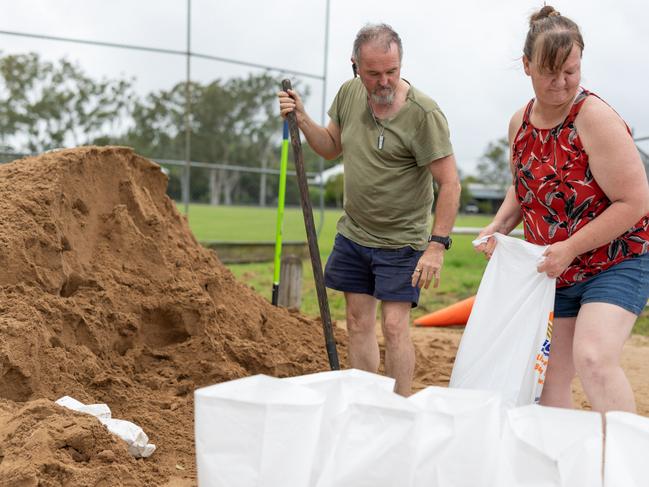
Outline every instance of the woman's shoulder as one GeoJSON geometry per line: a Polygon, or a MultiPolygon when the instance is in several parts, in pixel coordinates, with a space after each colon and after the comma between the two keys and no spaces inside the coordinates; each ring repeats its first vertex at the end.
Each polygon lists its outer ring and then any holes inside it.
{"type": "Polygon", "coordinates": [[[597,95],[590,93],[585,99],[575,120],[575,123],[579,131],[596,129],[600,127],[608,125],[612,123],[626,127],[625,123],[618,113],[607,103],[597,95]]]}
{"type": "Polygon", "coordinates": [[[523,121],[525,112],[528,104],[523,106],[513,114],[510,120],[508,132],[510,141],[511,142],[516,134],[516,133],[521,126],[523,121]]]}

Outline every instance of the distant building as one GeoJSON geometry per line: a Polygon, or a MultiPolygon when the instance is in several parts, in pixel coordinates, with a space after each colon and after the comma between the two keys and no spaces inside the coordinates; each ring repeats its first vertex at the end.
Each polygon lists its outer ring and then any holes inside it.
{"type": "Polygon", "coordinates": [[[309,180],[309,184],[315,185],[319,185],[321,180],[324,186],[328,181],[328,180],[341,174],[344,172],[344,167],[342,163],[340,163],[325,170],[321,173],[316,175],[309,180]]]}
{"type": "MultiPolygon", "coordinates": [[[[488,213],[495,214],[504,200],[507,190],[497,185],[491,185],[479,183],[469,183],[467,186],[472,198],[470,202],[466,205],[466,209],[472,210],[476,207],[483,213],[488,213]]],[[[472,213],[476,211],[468,211],[472,213]]]]}

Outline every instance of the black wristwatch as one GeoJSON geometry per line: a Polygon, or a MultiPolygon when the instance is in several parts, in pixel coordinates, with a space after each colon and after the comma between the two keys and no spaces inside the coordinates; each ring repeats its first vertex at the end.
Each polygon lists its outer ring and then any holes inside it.
{"type": "Polygon", "coordinates": [[[442,244],[447,251],[451,248],[452,240],[450,236],[446,236],[446,237],[434,235],[430,235],[428,238],[428,242],[436,242],[442,244]]]}

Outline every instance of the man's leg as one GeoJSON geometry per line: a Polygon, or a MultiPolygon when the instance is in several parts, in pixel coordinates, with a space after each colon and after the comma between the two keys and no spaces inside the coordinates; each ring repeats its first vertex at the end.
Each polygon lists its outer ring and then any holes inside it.
{"type": "Polygon", "coordinates": [[[540,404],[547,406],[573,408],[571,384],[576,372],[573,362],[573,340],[576,317],[554,319],[550,352],[547,371],[541,397],[540,404]]]}
{"type": "Polygon", "coordinates": [[[592,302],[582,305],[576,323],[573,348],[574,363],[582,384],[593,410],[602,412],[613,410],[636,412],[636,407],[633,392],[620,363],[623,346],[632,329],[637,317],[633,313],[613,304],[592,302]]]}
{"type": "Polygon", "coordinates": [[[410,336],[409,327],[410,310],[412,306],[411,302],[400,302],[382,301],[382,330],[385,341],[385,364],[386,374],[396,380],[395,392],[407,398],[411,393],[415,362],[415,350],[410,336]]]}
{"type": "Polygon", "coordinates": [[[349,339],[349,359],[351,367],[373,373],[377,373],[380,361],[379,349],[375,331],[376,323],[376,314],[377,300],[372,295],[346,292],[345,291],[347,328],[349,339]]]}

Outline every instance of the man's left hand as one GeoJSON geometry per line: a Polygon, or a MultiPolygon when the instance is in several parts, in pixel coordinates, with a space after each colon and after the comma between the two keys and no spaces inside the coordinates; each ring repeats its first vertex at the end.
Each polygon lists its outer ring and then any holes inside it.
{"type": "Polygon", "coordinates": [[[412,286],[422,288],[428,289],[432,281],[434,288],[438,288],[440,280],[441,270],[443,262],[445,247],[437,243],[431,243],[421,256],[412,274],[412,286]]]}

